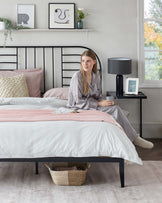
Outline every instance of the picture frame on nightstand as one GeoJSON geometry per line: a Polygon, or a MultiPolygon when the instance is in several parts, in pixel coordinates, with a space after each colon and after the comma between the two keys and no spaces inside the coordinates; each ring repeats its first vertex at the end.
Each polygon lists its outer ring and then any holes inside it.
{"type": "Polygon", "coordinates": [[[127,78],[126,81],[125,90],[125,94],[136,94],[137,95],[138,94],[139,82],[139,78],[127,78]]]}

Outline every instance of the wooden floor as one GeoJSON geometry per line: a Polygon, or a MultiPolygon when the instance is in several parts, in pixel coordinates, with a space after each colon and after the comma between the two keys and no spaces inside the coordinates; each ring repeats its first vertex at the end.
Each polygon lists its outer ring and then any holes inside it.
{"type": "Polygon", "coordinates": [[[142,160],[161,160],[162,162],[162,139],[150,139],[148,140],[154,143],[154,148],[152,149],[143,149],[139,147],[136,147],[138,153],[142,160]]]}

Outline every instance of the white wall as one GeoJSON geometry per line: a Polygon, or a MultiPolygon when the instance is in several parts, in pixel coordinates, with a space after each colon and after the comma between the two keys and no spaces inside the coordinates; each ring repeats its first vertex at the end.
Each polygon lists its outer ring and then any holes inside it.
{"type": "MultiPolygon", "coordinates": [[[[13,41],[7,41],[7,45],[74,45],[84,45],[95,50],[102,62],[103,70],[103,94],[108,90],[115,90],[115,75],[107,75],[107,58],[118,56],[129,57],[133,59],[132,74],[127,76],[138,77],[137,68],[137,52],[138,54],[137,45],[137,0],[81,0],[83,1],[75,0],[71,1],[67,0],[59,0],[55,2],[74,3],[79,7],[84,7],[89,13],[84,22],[85,28],[91,28],[94,30],[88,33],[84,32],[43,32],[13,32],[13,41]]],[[[162,138],[162,89],[141,89],[148,97],[148,99],[143,101],[143,120],[144,124],[143,129],[143,133],[144,137],[158,137],[162,138]]],[[[41,0],[1,0],[0,13],[0,17],[5,17],[16,22],[16,4],[36,4],[36,28],[48,28],[48,3],[53,1],[41,0]]],[[[129,110],[130,114],[129,118],[138,131],[139,115],[139,103],[135,100],[121,100],[117,102],[125,109],[129,110]]],[[[3,45],[3,36],[0,32],[0,45],[3,45]]]]}

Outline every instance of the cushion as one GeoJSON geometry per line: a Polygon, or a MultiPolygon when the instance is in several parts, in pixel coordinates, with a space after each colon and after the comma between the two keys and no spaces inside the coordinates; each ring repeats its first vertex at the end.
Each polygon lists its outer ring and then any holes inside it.
{"type": "Polygon", "coordinates": [[[66,87],[62,88],[55,88],[51,89],[46,92],[45,93],[43,96],[44,97],[55,97],[59,99],[65,100],[69,100],[68,99],[69,88],[64,88],[66,87]]]}
{"type": "Polygon", "coordinates": [[[5,71],[0,71],[0,77],[5,77],[18,75],[23,74],[25,75],[27,85],[29,92],[29,96],[32,97],[40,97],[41,95],[41,83],[43,74],[43,70],[40,68],[38,69],[33,69],[21,70],[5,71]]]}
{"type": "Polygon", "coordinates": [[[10,77],[0,77],[0,97],[27,97],[29,96],[28,91],[28,90],[25,77],[22,73],[21,75],[10,77]]]}

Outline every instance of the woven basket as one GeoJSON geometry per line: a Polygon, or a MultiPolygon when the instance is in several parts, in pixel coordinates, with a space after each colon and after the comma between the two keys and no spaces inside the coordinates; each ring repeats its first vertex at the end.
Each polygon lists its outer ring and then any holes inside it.
{"type": "Polygon", "coordinates": [[[57,171],[53,170],[53,167],[52,169],[46,164],[44,165],[48,168],[52,178],[53,182],[57,185],[72,186],[72,185],[74,186],[78,186],[84,184],[86,177],[88,165],[87,164],[79,165],[79,168],[82,168],[82,170],[73,170],[61,171],[57,171]]]}

